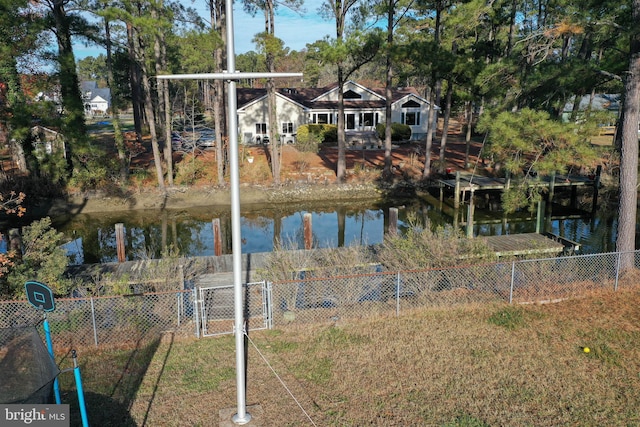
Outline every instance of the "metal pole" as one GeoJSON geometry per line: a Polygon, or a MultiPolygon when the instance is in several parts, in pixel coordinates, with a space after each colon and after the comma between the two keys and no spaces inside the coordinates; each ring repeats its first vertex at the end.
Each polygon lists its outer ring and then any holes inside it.
{"type": "Polygon", "coordinates": [[[178,329],[181,325],[181,298],[185,297],[184,296],[184,293],[177,293],[176,309],[177,317],[177,323],[178,329]]]}
{"type": "Polygon", "coordinates": [[[226,80],[228,84],[228,124],[230,155],[231,214],[232,224],[231,236],[232,244],[232,256],[233,274],[236,347],[236,369],[237,399],[238,413],[231,418],[235,424],[247,424],[251,419],[250,414],[246,413],[246,393],[244,334],[245,330],[244,325],[242,277],[241,228],[239,182],[237,104],[236,81],[241,79],[262,78],[302,77],[303,73],[240,73],[235,71],[235,56],[233,18],[233,2],[227,0],[225,7],[227,18],[227,73],[219,73],[189,74],[173,75],[158,75],[157,79],[197,79],[201,80],[210,79],[226,80]]]}
{"type": "Polygon", "coordinates": [[[201,326],[200,325],[200,301],[198,297],[199,293],[199,287],[195,287],[192,291],[193,310],[196,336],[198,339],[201,336],[200,331],[201,326]]]}
{"type": "Polygon", "coordinates": [[[401,276],[399,271],[397,274],[396,281],[396,317],[399,317],[400,311],[400,279],[401,276]]]}
{"type": "Polygon", "coordinates": [[[76,350],[72,350],[72,356],[74,367],[74,374],[78,399],[79,408],[81,413],[82,426],[87,427],[89,426],[86,408],[83,386],[81,376],[80,368],[77,362],[77,354],[76,350]]]}
{"type": "Polygon", "coordinates": [[[614,291],[618,291],[618,286],[620,269],[621,259],[621,252],[618,252],[617,255],[616,265],[615,270],[615,274],[614,291]]]}
{"type": "MultiPolygon", "coordinates": [[[[49,354],[51,358],[55,364],[55,359],[52,341],[51,332],[50,326],[47,318],[46,311],[44,315],[43,327],[44,329],[47,347],[49,354]]],[[[61,398],[59,385],[57,376],[54,380],[53,387],[55,398],[56,404],[61,404],[61,398]]]]}
{"type": "Polygon", "coordinates": [[[515,279],[515,261],[512,261],[511,278],[510,289],[509,300],[509,304],[512,304],[513,300],[514,283],[515,279]]]}
{"type": "Polygon", "coordinates": [[[91,296],[90,301],[92,317],[92,321],[94,336],[94,342],[96,347],[98,347],[98,339],[97,332],[96,317],[95,312],[94,301],[92,297],[91,296]]]}
{"type": "MultiPolygon", "coordinates": [[[[228,124],[230,155],[231,212],[232,254],[234,294],[235,332],[237,405],[237,413],[232,417],[233,423],[242,425],[247,424],[251,419],[251,415],[246,412],[246,391],[244,337],[243,295],[242,288],[242,263],[240,197],[239,191],[240,187],[239,177],[237,105],[236,81],[228,80],[228,124]]],[[[228,0],[225,4],[227,20],[226,24],[227,56],[227,72],[231,74],[235,73],[235,54],[233,16],[233,2],[228,0]]]]}

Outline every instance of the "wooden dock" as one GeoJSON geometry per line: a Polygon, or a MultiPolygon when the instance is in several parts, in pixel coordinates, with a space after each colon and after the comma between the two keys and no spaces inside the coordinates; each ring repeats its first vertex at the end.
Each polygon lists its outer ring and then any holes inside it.
{"type": "MultiPolygon", "coordinates": [[[[499,178],[479,176],[474,176],[470,174],[459,174],[459,190],[468,192],[472,190],[476,191],[487,190],[504,190],[507,186],[507,178],[499,178]]],[[[553,183],[553,187],[594,186],[595,180],[584,176],[574,175],[555,175],[553,183]]],[[[438,183],[445,187],[455,188],[457,180],[453,178],[451,179],[445,179],[437,180],[438,183]]],[[[533,185],[541,187],[548,187],[551,183],[551,177],[542,177],[533,185]]]]}
{"type": "MultiPolygon", "coordinates": [[[[89,283],[104,275],[114,278],[126,278],[132,294],[136,294],[155,291],[155,285],[172,283],[178,288],[233,286],[232,255],[205,256],[182,258],[175,263],[181,266],[167,277],[154,277],[154,271],[164,271],[160,266],[163,260],[153,259],[95,264],[76,265],[67,267],[67,275],[89,283]]],[[[552,234],[544,235],[536,233],[476,237],[485,241],[498,257],[530,255],[546,255],[557,256],[569,250],[576,250],[580,245],[552,234]]],[[[265,267],[266,253],[255,253],[253,254],[243,254],[242,267],[242,281],[248,283],[262,279],[256,270],[265,267]]]]}
{"type": "MultiPolygon", "coordinates": [[[[126,278],[126,283],[130,288],[132,294],[149,291],[157,284],[168,282],[180,283],[180,288],[195,286],[217,286],[233,284],[233,262],[231,253],[219,256],[201,256],[181,258],[173,261],[176,268],[167,273],[167,267],[161,267],[162,262],[166,264],[168,260],[156,259],[150,259],[120,262],[114,262],[76,265],[68,266],[66,272],[67,276],[75,278],[85,282],[91,282],[101,277],[106,276],[117,278],[126,278]],[[151,272],[163,271],[172,277],[155,277],[151,272]],[[193,281],[188,285],[186,281],[193,281]]],[[[242,277],[244,282],[254,281],[257,270],[264,267],[267,253],[242,254],[242,277]]]]}
{"type": "MultiPolygon", "coordinates": [[[[564,241],[560,238],[554,239],[553,236],[547,236],[537,233],[526,233],[522,234],[505,235],[491,236],[483,236],[477,238],[484,240],[495,253],[498,257],[505,256],[515,256],[544,254],[551,255],[558,255],[562,253],[566,250],[568,241],[564,241]]],[[[574,250],[577,250],[578,245],[574,243],[574,250]]]]}
{"type": "MultiPolygon", "coordinates": [[[[436,184],[440,189],[440,200],[443,200],[445,188],[453,189],[454,197],[454,208],[458,208],[461,200],[465,200],[465,194],[483,191],[505,191],[511,185],[516,185],[517,183],[506,178],[485,177],[457,171],[454,178],[435,180],[436,184]]],[[[549,200],[552,200],[555,188],[569,187],[574,194],[578,187],[594,187],[594,206],[597,200],[597,192],[600,176],[600,168],[597,172],[593,177],[588,177],[580,175],[553,175],[540,177],[530,181],[533,187],[544,187],[549,189],[549,200]]]]}

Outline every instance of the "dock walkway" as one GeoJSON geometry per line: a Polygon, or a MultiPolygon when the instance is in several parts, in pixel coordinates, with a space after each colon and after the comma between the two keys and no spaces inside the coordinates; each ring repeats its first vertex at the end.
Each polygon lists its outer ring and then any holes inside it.
{"type": "MultiPolygon", "coordinates": [[[[502,178],[479,176],[458,171],[454,178],[435,180],[436,184],[440,189],[440,200],[443,200],[445,188],[453,189],[454,195],[454,208],[458,208],[461,200],[465,198],[465,193],[472,193],[478,191],[505,191],[511,185],[516,185],[518,182],[502,178]]],[[[557,175],[540,177],[530,181],[533,187],[544,187],[549,188],[550,197],[553,198],[554,189],[560,187],[570,187],[574,192],[579,187],[593,187],[595,193],[599,184],[599,173],[592,178],[580,175],[557,175]]],[[[595,196],[594,201],[598,198],[595,196]]]]}
{"type": "Polygon", "coordinates": [[[567,246],[566,243],[538,233],[525,233],[523,234],[503,235],[478,237],[478,239],[483,239],[498,257],[507,256],[538,255],[556,255],[563,252],[567,246]]]}
{"type": "MultiPolygon", "coordinates": [[[[164,282],[179,282],[184,290],[187,280],[191,281],[191,285],[186,287],[217,287],[233,285],[233,268],[231,254],[220,256],[205,256],[184,258],[178,261],[181,268],[169,275],[176,277],[153,277],[153,271],[163,270],[160,266],[161,260],[154,259],[96,264],[91,264],[68,266],[67,275],[87,282],[92,281],[101,276],[106,275],[116,278],[126,277],[133,293],[148,292],[154,284],[164,282]]],[[[482,236],[476,238],[484,239],[497,256],[544,255],[557,255],[562,253],[573,244],[577,248],[575,244],[553,235],[547,236],[536,233],[490,236],[482,236]]],[[[253,254],[243,254],[242,267],[242,282],[248,283],[262,279],[256,271],[265,266],[266,253],[255,253],[253,254]]]]}

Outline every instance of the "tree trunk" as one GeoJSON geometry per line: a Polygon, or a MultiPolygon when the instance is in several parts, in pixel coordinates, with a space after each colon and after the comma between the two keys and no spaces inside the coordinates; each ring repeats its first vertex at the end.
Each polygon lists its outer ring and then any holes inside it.
{"type": "Polygon", "coordinates": [[[114,138],[120,165],[120,179],[124,182],[128,181],[129,166],[124,141],[124,137],[121,129],[121,125],[119,117],[119,101],[118,97],[115,93],[115,88],[113,68],[112,47],[110,32],[110,24],[107,18],[104,19],[105,33],[107,76],[107,85],[111,92],[111,113],[114,130],[114,138]]]}
{"type": "Polygon", "coordinates": [[[165,185],[162,166],[162,159],[159,147],[156,128],[152,98],[152,89],[148,79],[148,74],[146,68],[146,60],[144,48],[140,41],[139,44],[140,48],[136,55],[139,59],[138,62],[144,94],[144,101],[145,113],[147,117],[151,139],[152,148],[158,184],[161,191],[165,192],[165,185]]]}
{"type": "Polygon", "coordinates": [[[13,140],[11,142],[11,149],[12,157],[17,166],[18,170],[23,173],[27,173],[29,172],[26,159],[25,152],[22,142],[13,140]]]}
{"type": "MultiPolygon", "coordinates": [[[[280,139],[278,136],[278,129],[276,99],[276,91],[274,79],[270,78],[266,83],[267,92],[268,118],[268,129],[270,144],[270,152],[272,173],[274,184],[280,184],[280,139]]],[[[267,39],[265,44],[266,52],[266,64],[268,72],[275,73],[275,55],[271,48],[270,37],[275,37],[274,14],[274,5],[272,0],[267,0],[265,3],[265,31],[267,39]]]]}
{"type": "Polygon", "coordinates": [[[67,139],[67,163],[73,168],[73,150],[80,145],[85,145],[87,132],[84,117],[84,106],[80,92],[79,82],[76,67],[71,38],[71,32],[68,18],[64,7],[66,2],[61,0],[57,0],[52,3],[52,13],[55,23],[58,48],[59,80],[63,106],[65,113],[63,124],[63,133],[67,139]]]}
{"type": "MultiPolygon", "coordinates": [[[[338,157],[336,169],[336,183],[344,183],[346,176],[346,138],[345,127],[344,104],[344,86],[345,80],[344,73],[345,69],[344,60],[340,59],[337,63],[338,93],[338,109],[337,128],[338,150],[338,157]]],[[[343,43],[346,16],[350,8],[355,4],[355,0],[348,0],[345,2],[341,0],[337,0],[331,4],[336,20],[336,39],[338,43],[343,43]]]]}
{"type": "MultiPolygon", "coordinates": [[[[636,230],[638,167],[638,135],[640,92],[640,0],[633,0],[633,20],[629,60],[629,71],[625,83],[624,105],[623,110],[621,159],[620,164],[620,200],[618,224],[618,235],[616,246],[617,251],[635,251],[636,230]]],[[[626,270],[634,267],[634,256],[630,255],[621,257],[621,269],[626,270]]]]}
{"type": "Polygon", "coordinates": [[[336,172],[336,179],[337,183],[344,183],[346,175],[346,137],[345,128],[344,105],[344,85],[343,68],[342,64],[338,64],[338,111],[337,128],[338,150],[338,156],[336,172]]]}
{"type": "MultiPolygon", "coordinates": [[[[225,109],[224,96],[224,83],[220,80],[214,80],[214,89],[213,113],[216,142],[216,155],[217,175],[218,185],[222,186],[226,185],[224,180],[226,161],[223,141],[224,129],[224,113],[225,109]]],[[[225,34],[225,8],[224,1],[220,0],[210,1],[211,21],[214,29],[220,36],[221,40],[226,41],[225,34]]],[[[214,54],[215,67],[217,72],[222,72],[225,63],[224,56],[225,45],[224,44],[215,49],[214,54]]]]}
{"type": "Polygon", "coordinates": [[[450,117],[452,100],[453,88],[453,81],[449,80],[446,94],[445,99],[445,110],[443,124],[443,129],[441,137],[440,150],[440,156],[439,172],[442,173],[445,171],[446,157],[446,148],[450,117]]]}
{"type": "Polygon", "coordinates": [[[391,56],[391,49],[393,45],[393,24],[394,20],[395,4],[394,0],[389,0],[387,15],[387,41],[386,64],[385,105],[385,141],[384,164],[383,177],[386,179],[391,178],[392,174],[392,126],[392,95],[393,73],[393,66],[391,56]]]}
{"type": "MultiPolygon", "coordinates": [[[[431,177],[431,152],[433,140],[433,137],[437,129],[437,112],[435,107],[439,101],[442,83],[437,69],[434,69],[432,76],[432,82],[435,86],[433,90],[431,90],[429,99],[430,107],[428,117],[428,127],[425,145],[425,162],[423,172],[423,178],[427,179],[431,177]]],[[[440,47],[441,13],[444,7],[442,2],[437,1],[435,6],[434,41],[436,47],[440,47]]]]}
{"type": "MultiPolygon", "coordinates": [[[[173,185],[173,159],[171,141],[171,121],[169,91],[169,84],[167,80],[157,80],[158,104],[158,112],[157,116],[160,127],[164,129],[164,159],[166,163],[167,173],[167,183],[171,188],[173,185]]],[[[166,54],[166,42],[164,33],[160,27],[156,32],[154,38],[154,51],[155,69],[156,75],[159,75],[168,68],[166,54]]],[[[163,7],[163,3],[161,0],[151,11],[151,16],[157,19],[157,11],[163,7]]]]}
{"type": "Polygon", "coordinates": [[[2,60],[2,64],[0,64],[0,82],[6,83],[6,93],[4,105],[1,105],[0,115],[5,123],[0,123],[0,132],[2,132],[6,126],[7,142],[10,142],[12,156],[21,173],[28,173],[28,168],[27,155],[24,148],[29,154],[33,149],[30,143],[30,138],[25,138],[31,125],[31,115],[22,107],[27,105],[22,88],[15,58],[11,56],[0,56],[2,60]],[[20,134],[25,136],[17,140],[15,139],[16,131],[20,134]]]}
{"type": "Polygon", "coordinates": [[[425,159],[422,178],[426,179],[430,178],[431,174],[431,153],[433,141],[433,133],[434,133],[432,129],[434,121],[435,113],[435,106],[434,101],[435,95],[435,91],[431,89],[429,99],[429,107],[428,122],[426,139],[425,146],[425,159]]]}
{"type": "Polygon", "coordinates": [[[128,50],[130,67],[129,71],[130,75],[130,80],[133,116],[134,122],[134,129],[138,138],[138,142],[142,142],[143,104],[144,106],[142,91],[142,87],[139,68],[136,59],[136,51],[135,32],[134,28],[130,22],[126,22],[128,50]]]}
{"type": "Polygon", "coordinates": [[[473,112],[473,105],[472,101],[467,101],[465,104],[465,108],[466,124],[467,124],[465,136],[465,155],[464,162],[465,168],[469,168],[470,164],[469,160],[471,139],[472,134],[473,112]]]}

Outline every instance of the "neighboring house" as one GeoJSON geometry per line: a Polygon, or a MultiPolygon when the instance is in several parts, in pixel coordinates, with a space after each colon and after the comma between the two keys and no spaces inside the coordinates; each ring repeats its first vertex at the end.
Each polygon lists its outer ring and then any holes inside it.
{"type": "Polygon", "coordinates": [[[98,88],[96,81],[83,81],[80,86],[82,99],[83,99],[85,114],[89,116],[104,115],[108,114],[111,104],[111,94],[109,88],[98,88]]]}
{"type": "MultiPolygon", "coordinates": [[[[280,135],[284,143],[294,143],[298,127],[305,124],[337,124],[338,112],[338,88],[336,84],[323,88],[285,88],[277,89],[276,99],[277,121],[275,133],[280,135]]],[[[348,135],[375,131],[376,125],[385,121],[385,88],[368,88],[349,80],[344,86],[345,131],[348,135]]],[[[269,126],[266,89],[252,89],[238,88],[238,123],[240,140],[244,143],[262,143],[268,136],[269,126]]],[[[429,108],[429,102],[420,96],[414,88],[393,88],[392,122],[402,123],[410,126],[412,130],[412,140],[426,137],[429,108]]]]}
{"type": "MultiPolygon", "coordinates": [[[[578,111],[581,112],[585,111],[589,108],[594,111],[605,111],[609,113],[609,120],[599,124],[601,135],[610,134],[615,134],[617,123],[620,118],[623,103],[621,94],[597,94],[593,96],[588,95],[582,96],[578,105],[578,111]]],[[[575,98],[572,98],[565,106],[563,111],[562,120],[566,122],[570,121],[574,106],[575,98]]],[[[640,139],[640,124],[639,122],[638,135],[640,139]]]]}
{"type": "MultiPolygon", "coordinates": [[[[592,97],[591,95],[585,95],[580,98],[577,108],[578,112],[583,112],[590,108],[592,111],[607,111],[611,113],[612,120],[614,123],[619,114],[621,106],[621,94],[596,94],[592,97]]],[[[565,104],[562,116],[562,120],[567,123],[570,119],[574,108],[575,98],[574,96],[570,101],[565,104]]]]}
{"type": "Polygon", "coordinates": [[[54,130],[40,125],[36,125],[31,128],[31,132],[33,139],[33,144],[37,157],[46,154],[50,155],[56,151],[61,151],[64,157],[66,158],[67,150],[64,137],[62,134],[54,130]]]}

